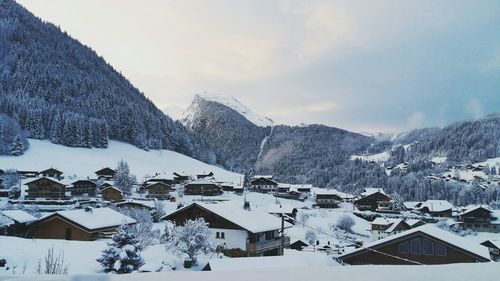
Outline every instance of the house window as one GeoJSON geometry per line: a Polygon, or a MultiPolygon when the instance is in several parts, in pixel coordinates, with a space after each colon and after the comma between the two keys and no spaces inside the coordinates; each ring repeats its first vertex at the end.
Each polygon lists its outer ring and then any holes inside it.
{"type": "Polygon", "coordinates": [[[398,248],[399,252],[399,253],[404,254],[408,254],[409,252],[409,242],[405,241],[407,242],[404,242],[400,243],[398,248]]]}
{"type": "Polygon", "coordinates": [[[422,251],[423,255],[432,255],[434,254],[433,243],[433,242],[427,239],[422,239],[422,251]]]}
{"type": "Polygon", "coordinates": [[[221,232],[220,234],[220,238],[223,239],[225,239],[225,232],[221,232]]]}
{"type": "Polygon", "coordinates": [[[410,251],[412,255],[420,255],[421,253],[421,242],[420,238],[415,238],[417,239],[412,239],[410,242],[410,251]]]}
{"type": "Polygon", "coordinates": [[[434,251],[435,249],[435,254],[436,256],[440,256],[444,257],[447,256],[447,248],[444,246],[440,244],[437,244],[436,242],[435,246],[434,251]]]}
{"type": "Polygon", "coordinates": [[[275,238],[274,233],[274,231],[268,231],[270,232],[266,232],[266,240],[273,240],[275,238]]]}
{"type": "Polygon", "coordinates": [[[216,239],[219,239],[220,237],[220,232],[216,232],[216,239]]]}

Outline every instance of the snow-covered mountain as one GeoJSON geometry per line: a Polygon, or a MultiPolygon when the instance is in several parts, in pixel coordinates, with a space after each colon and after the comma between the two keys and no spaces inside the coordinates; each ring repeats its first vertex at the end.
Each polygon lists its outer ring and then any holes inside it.
{"type": "Polygon", "coordinates": [[[182,118],[182,122],[188,126],[191,124],[196,114],[199,110],[199,105],[202,100],[207,101],[215,102],[230,108],[238,113],[249,121],[258,126],[262,127],[273,126],[275,122],[269,118],[261,116],[255,113],[232,96],[213,95],[203,94],[199,94],[195,96],[193,101],[189,108],[185,111],[182,118]]]}
{"type": "Polygon", "coordinates": [[[68,177],[75,175],[82,178],[91,177],[95,177],[94,171],[104,167],[108,167],[115,168],[121,159],[125,160],[129,165],[132,174],[136,175],[139,180],[147,175],[152,176],[157,173],[171,178],[173,172],[192,174],[213,172],[218,180],[234,182],[240,183],[241,174],[230,172],[218,167],[207,164],[173,151],[167,150],[154,150],[146,151],[129,144],[117,141],[110,141],[107,149],[89,148],[74,148],[50,143],[49,141],[30,139],[30,148],[22,155],[17,157],[11,156],[0,156],[0,167],[3,169],[15,168],[19,170],[34,170],[38,171],[53,167],[62,171],[68,177]]]}
{"type": "Polygon", "coordinates": [[[169,105],[165,107],[164,107],[162,111],[168,116],[174,120],[179,120],[179,122],[182,118],[184,113],[185,113],[186,109],[176,105],[169,105]]]}

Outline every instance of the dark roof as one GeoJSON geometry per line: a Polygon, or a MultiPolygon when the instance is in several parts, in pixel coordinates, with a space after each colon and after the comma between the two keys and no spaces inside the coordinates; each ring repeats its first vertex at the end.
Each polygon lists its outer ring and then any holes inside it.
{"type": "Polygon", "coordinates": [[[63,174],[63,172],[58,170],[54,168],[51,168],[38,172],[38,174],[43,174],[52,173],[59,174],[63,174]]]}
{"type": "Polygon", "coordinates": [[[116,173],[116,171],[108,167],[104,167],[106,168],[103,168],[95,172],[96,175],[115,175],[116,173]]]}

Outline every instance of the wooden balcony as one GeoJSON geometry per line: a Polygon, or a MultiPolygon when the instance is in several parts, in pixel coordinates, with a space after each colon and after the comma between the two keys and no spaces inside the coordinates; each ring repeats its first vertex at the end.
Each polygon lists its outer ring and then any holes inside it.
{"type": "MultiPolygon", "coordinates": [[[[252,253],[264,252],[270,250],[276,249],[281,247],[281,237],[278,237],[273,240],[259,241],[261,242],[253,243],[247,243],[247,252],[252,253]]],[[[285,237],[284,246],[287,247],[290,245],[290,237],[286,236],[285,237]]]]}

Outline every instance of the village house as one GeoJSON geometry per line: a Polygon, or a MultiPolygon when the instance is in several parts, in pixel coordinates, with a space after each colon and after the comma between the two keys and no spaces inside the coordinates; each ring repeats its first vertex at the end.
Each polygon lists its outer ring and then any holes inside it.
{"type": "Polygon", "coordinates": [[[53,178],[59,180],[59,181],[63,179],[63,175],[62,177],[63,172],[58,170],[54,168],[50,168],[37,173],[39,174],[36,175],[39,177],[48,177],[53,178]]]}
{"type": "Polygon", "coordinates": [[[161,177],[157,176],[147,180],[143,183],[143,187],[156,183],[161,183],[173,186],[174,185],[179,183],[178,181],[173,178],[161,177]]]}
{"type": "Polygon", "coordinates": [[[445,200],[428,200],[424,202],[421,202],[415,205],[421,213],[428,214],[433,217],[452,217],[452,214],[454,207],[452,204],[445,200]]]}
{"type": "Polygon", "coordinates": [[[402,219],[388,218],[376,218],[371,224],[371,232],[373,240],[379,240],[387,237],[393,235],[400,233],[407,230],[411,229],[411,226],[402,219]]]}
{"type": "Polygon", "coordinates": [[[39,199],[52,200],[65,200],[69,198],[70,193],[66,191],[66,185],[60,182],[53,178],[44,177],[38,178],[25,183],[27,187],[25,199],[28,200],[35,200],[39,199]]]}
{"type": "Polygon", "coordinates": [[[173,190],[171,185],[163,183],[164,182],[157,182],[149,185],[145,187],[146,192],[147,190],[146,198],[155,198],[161,200],[166,200],[170,198],[170,192],[173,190]]]}
{"type": "Polygon", "coordinates": [[[386,194],[383,189],[377,188],[365,188],[363,192],[359,195],[362,197],[354,201],[354,203],[358,209],[358,210],[362,211],[366,210],[375,211],[378,209],[380,202],[391,202],[391,197],[386,194]]]}
{"type": "Polygon", "coordinates": [[[124,199],[124,195],[122,191],[115,187],[111,186],[110,186],[103,189],[102,188],[101,195],[103,200],[108,201],[114,202],[118,201],[122,201],[124,199]]]}
{"type": "Polygon", "coordinates": [[[46,216],[34,223],[31,231],[35,238],[44,239],[60,239],[73,240],[90,241],[95,240],[100,237],[109,237],[114,233],[121,224],[131,225],[136,223],[135,220],[109,208],[96,208],[86,207],[88,208],[63,211],[59,211],[46,216]]]}
{"type": "Polygon", "coordinates": [[[92,197],[96,196],[97,190],[97,185],[94,181],[88,180],[78,180],[74,182],[67,188],[71,191],[71,195],[74,197],[92,197]]]}
{"type": "Polygon", "coordinates": [[[296,241],[290,244],[290,249],[296,250],[298,251],[302,251],[304,248],[309,247],[309,244],[301,240],[296,240],[296,241]]]}
{"type": "Polygon", "coordinates": [[[1,216],[11,222],[7,224],[2,228],[0,228],[0,235],[16,236],[21,237],[26,237],[28,233],[29,229],[28,224],[38,220],[37,218],[26,212],[21,210],[4,210],[0,212],[0,221],[2,220],[1,216]]]}
{"type": "MultiPolygon", "coordinates": [[[[202,204],[194,203],[163,217],[162,220],[172,221],[177,225],[183,225],[188,219],[204,218],[208,225],[211,231],[210,241],[215,245],[227,249],[241,249],[245,254],[245,256],[272,256],[281,255],[283,250],[281,246],[282,242],[279,231],[282,223],[281,219],[275,217],[259,210],[247,210],[229,203],[209,204],[202,204]]],[[[284,244],[286,248],[290,242],[289,237],[284,237],[284,244]]],[[[283,226],[288,227],[292,226],[285,222],[283,226]]]]}
{"type": "Polygon", "coordinates": [[[121,208],[142,209],[149,211],[153,211],[155,208],[155,200],[147,200],[141,199],[143,200],[135,199],[129,199],[127,200],[115,203],[115,206],[121,208]]]}
{"type": "Polygon", "coordinates": [[[195,195],[210,196],[214,196],[219,195],[223,193],[222,188],[217,184],[213,182],[203,179],[199,179],[201,180],[196,180],[189,183],[184,186],[184,194],[187,195],[195,195]]]}
{"type": "Polygon", "coordinates": [[[488,206],[476,205],[466,207],[459,215],[459,220],[462,227],[475,231],[480,232],[492,232],[496,233],[500,232],[500,220],[495,216],[493,211],[488,208],[488,206]]]}
{"type": "Polygon", "coordinates": [[[340,192],[334,189],[319,189],[319,188],[314,191],[316,199],[316,204],[321,208],[338,208],[340,203],[343,201],[340,192]]]}
{"type": "Polygon", "coordinates": [[[438,228],[433,225],[425,225],[413,229],[402,232],[368,244],[358,249],[340,255],[339,258],[345,263],[353,265],[374,264],[388,264],[392,265],[403,264],[423,264],[427,265],[436,264],[465,263],[490,262],[490,257],[488,249],[467,239],[438,228]]]}
{"type": "Polygon", "coordinates": [[[487,240],[483,242],[480,244],[489,249],[490,256],[493,261],[500,262],[500,241],[498,240],[487,240]]]}
{"type": "Polygon", "coordinates": [[[18,170],[19,175],[24,179],[30,178],[34,178],[38,177],[38,171],[32,171],[22,170],[18,170]]]}
{"type": "Polygon", "coordinates": [[[179,183],[183,183],[189,181],[190,179],[189,175],[183,173],[179,173],[175,172],[173,173],[174,177],[174,181],[175,180],[179,183]]]}
{"type": "Polygon", "coordinates": [[[108,167],[103,168],[95,172],[96,175],[98,179],[111,180],[113,179],[116,173],[116,171],[108,167]]]}
{"type": "Polygon", "coordinates": [[[199,174],[197,175],[197,179],[199,179],[210,178],[214,176],[214,173],[212,172],[208,172],[210,173],[205,173],[199,174]]]}
{"type": "Polygon", "coordinates": [[[276,192],[276,189],[278,185],[278,183],[272,179],[274,177],[270,176],[254,176],[252,181],[250,183],[250,190],[256,191],[259,192],[276,192]]]}

